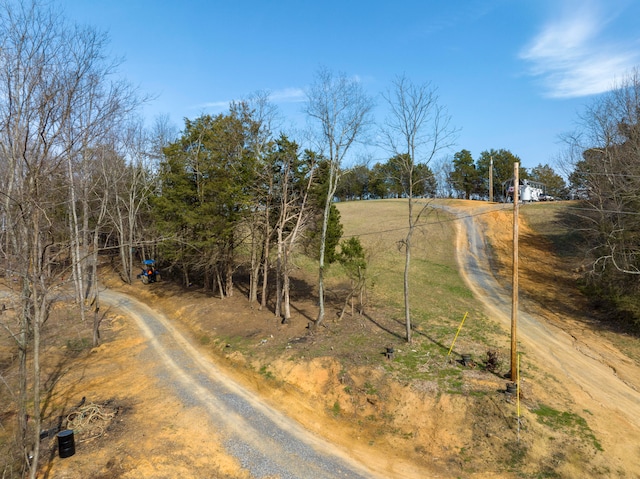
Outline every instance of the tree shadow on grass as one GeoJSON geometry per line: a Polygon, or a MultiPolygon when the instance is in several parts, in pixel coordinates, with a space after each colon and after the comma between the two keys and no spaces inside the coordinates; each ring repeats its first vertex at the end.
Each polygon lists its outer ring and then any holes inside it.
{"type": "MultiPolygon", "coordinates": [[[[391,336],[401,341],[405,344],[408,344],[406,338],[406,325],[403,321],[396,319],[390,319],[389,321],[393,324],[405,329],[403,332],[398,332],[388,325],[383,324],[381,320],[375,318],[368,314],[364,314],[363,316],[374,325],[387,333],[391,336]]],[[[448,350],[448,347],[443,344],[439,341],[423,331],[417,330],[414,323],[411,325],[412,337],[418,336],[427,339],[428,341],[446,351],[448,350]]]]}

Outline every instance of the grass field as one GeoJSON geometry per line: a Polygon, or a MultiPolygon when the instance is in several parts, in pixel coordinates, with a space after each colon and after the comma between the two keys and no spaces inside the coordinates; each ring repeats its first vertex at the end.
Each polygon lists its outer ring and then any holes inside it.
{"type": "MultiPolygon", "coordinates": [[[[455,219],[448,214],[429,208],[430,212],[423,217],[412,239],[410,278],[410,305],[414,339],[411,349],[416,353],[399,358],[399,363],[406,366],[404,373],[410,376],[417,374],[414,366],[422,363],[425,355],[444,359],[450,348],[461,320],[468,314],[454,348],[455,357],[462,353],[472,354],[476,359],[481,359],[488,349],[499,349],[505,347],[508,340],[507,334],[481,312],[480,306],[467,287],[458,272],[455,247],[455,219]]],[[[376,310],[373,314],[390,316],[399,326],[404,324],[403,278],[405,263],[405,255],[402,243],[408,232],[408,211],[406,199],[349,202],[338,204],[344,229],[344,237],[358,236],[368,252],[368,275],[370,280],[371,300],[376,310]]]]}

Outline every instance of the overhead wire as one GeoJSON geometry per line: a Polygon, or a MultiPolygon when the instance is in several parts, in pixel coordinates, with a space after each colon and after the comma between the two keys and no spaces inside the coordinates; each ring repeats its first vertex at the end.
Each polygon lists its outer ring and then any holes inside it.
{"type": "MultiPolygon", "coordinates": [[[[425,226],[449,223],[456,221],[480,216],[504,209],[509,209],[508,204],[505,204],[504,208],[496,208],[489,211],[484,211],[476,213],[472,213],[461,215],[453,215],[445,210],[437,208],[433,208],[435,211],[447,213],[451,216],[454,216],[446,219],[440,219],[436,221],[418,223],[416,226],[425,226]]],[[[377,235],[385,233],[389,233],[408,230],[410,226],[404,226],[402,227],[394,228],[359,234],[345,235],[342,237],[346,238],[364,236],[377,235]]]]}
{"type": "MultiPolygon", "coordinates": [[[[475,213],[468,213],[461,215],[451,215],[451,217],[444,219],[439,219],[435,221],[425,222],[420,223],[415,226],[425,226],[441,224],[482,216],[493,212],[511,208],[508,203],[505,203],[503,208],[497,208],[487,211],[483,211],[475,213]]],[[[597,212],[613,214],[636,215],[640,215],[640,212],[612,210],[607,210],[592,208],[582,208],[570,206],[566,206],[566,210],[578,211],[597,212]]],[[[377,235],[386,233],[390,233],[409,230],[410,226],[404,226],[402,227],[380,230],[358,234],[344,235],[343,238],[377,235]]],[[[447,213],[446,210],[435,208],[433,209],[435,210],[447,213]]]]}

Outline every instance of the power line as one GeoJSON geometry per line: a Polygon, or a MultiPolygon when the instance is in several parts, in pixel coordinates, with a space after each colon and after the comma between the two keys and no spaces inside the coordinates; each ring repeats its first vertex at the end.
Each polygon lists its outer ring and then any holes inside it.
{"type": "MultiPolygon", "coordinates": [[[[443,224],[480,216],[501,210],[510,209],[506,203],[504,207],[492,209],[488,211],[484,211],[472,214],[456,215],[443,209],[432,207],[434,211],[447,213],[453,217],[450,218],[434,221],[421,223],[415,226],[417,228],[424,226],[443,224]]],[[[361,234],[344,235],[343,238],[377,235],[386,233],[390,233],[409,230],[409,226],[402,227],[363,233],[361,234]]]]}
{"type": "MultiPolygon", "coordinates": [[[[474,213],[469,213],[462,215],[458,215],[450,213],[443,209],[432,207],[433,211],[441,211],[449,214],[451,217],[444,219],[441,218],[437,220],[424,222],[415,226],[417,227],[444,224],[456,221],[482,216],[496,211],[500,211],[510,209],[509,205],[505,204],[503,207],[491,209],[491,210],[474,213]]],[[[583,211],[595,213],[621,214],[624,215],[640,216],[640,212],[624,211],[603,209],[591,208],[583,208],[567,206],[566,209],[572,211],[583,211]]],[[[345,238],[376,235],[404,231],[408,230],[409,226],[400,227],[358,234],[344,235],[345,238]]]]}
{"type": "Polygon", "coordinates": [[[580,176],[580,175],[587,176],[600,176],[611,177],[632,178],[640,178],[640,175],[636,175],[619,173],[608,173],[590,172],[574,171],[573,173],[580,176]]]}
{"type": "Polygon", "coordinates": [[[611,210],[595,208],[585,208],[571,207],[567,207],[568,210],[585,211],[603,213],[617,214],[632,215],[640,215],[640,212],[625,211],[617,210],[611,210]]]}

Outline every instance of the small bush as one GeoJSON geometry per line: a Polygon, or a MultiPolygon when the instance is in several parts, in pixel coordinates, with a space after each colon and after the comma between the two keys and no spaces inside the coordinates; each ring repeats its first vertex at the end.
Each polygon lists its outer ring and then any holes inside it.
{"type": "Polygon", "coordinates": [[[80,352],[91,347],[93,342],[88,338],[78,338],[74,339],[67,340],[66,346],[69,351],[76,352],[80,352]]]}

